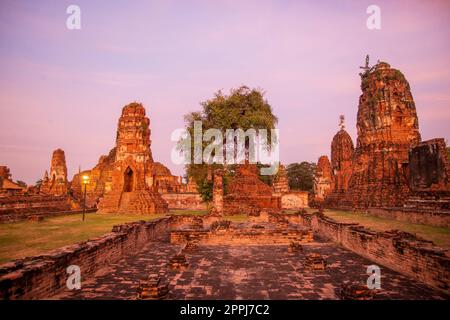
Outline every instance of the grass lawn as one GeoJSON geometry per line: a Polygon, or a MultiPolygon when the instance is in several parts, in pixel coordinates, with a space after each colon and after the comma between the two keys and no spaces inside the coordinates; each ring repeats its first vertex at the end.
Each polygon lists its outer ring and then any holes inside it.
{"type": "Polygon", "coordinates": [[[225,216],[224,219],[233,222],[244,222],[248,221],[248,216],[245,214],[237,214],[239,215],[235,215],[225,216]]]}
{"type": "Polygon", "coordinates": [[[387,231],[395,229],[415,234],[425,239],[433,241],[437,245],[445,247],[450,247],[450,230],[446,228],[430,226],[421,224],[417,224],[382,218],[372,215],[352,212],[329,210],[325,210],[325,214],[336,221],[350,223],[358,223],[361,225],[377,231],[387,231]]]}
{"type": "Polygon", "coordinates": [[[47,218],[41,222],[35,222],[25,221],[13,223],[0,224],[0,263],[28,256],[41,254],[47,251],[100,236],[107,233],[111,232],[112,226],[129,222],[141,220],[151,220],[163,216],[162,214],[149,216],[135,215],[101,215],[93,213],[88,213],[85,222],[81,221],[81,215],[70,215],[47,218]]]}
{"type": "Polygon", "coordinates": [[[205,215],[209,212],[206,210],[183,210],[174,209],[170,210],[169,214],[174,215],[194,215],[198,216],[205,215]]]}
{"type": "MultiPolygon", "coordinates": [[[[164,214],[150,215],[109,215],[103,214],[87,213],[85,222],[81,221],[81,215],[69,215],[46,218],[41,222],[24,221],[4,224],[0,224],[0,264],[12,260],[29,256],[42,254],[50,250],[55,249],[78,242],[85,241],[91,238],[97,237],[110,232],[114,225],[141,220],[152,220],[164,216],[164,214]]],[[[200,215],[206,214],[207,210],[171,210],[169,214],[179,215],[183,214],[200,215]]]]}
{"type": "MultiPolygon", "coordinates": [[[[129,222],[141,220],[151,220],[165,216],[161,214],[148,216],[142,215],[111,215],[88,213],[85,222],[81,221],[81,215],[70,215],[47,218],[41,222],[35,222],[25,221],[13,223],[0,224],[0,263],[24,257],[42,254],[50,250],[90,239],[111,232],[112,226],[129,222]]],[[[364,214],[340,211],[326,210],[324,214],[340,222],[354,222],[378,231],[384,231],[396,229],[416,234],[441,246],[450,247],[450,229],[441,228],[386,219],[364,214]]],[[[206,214],[207,210],[172,210],[168,213],[176,215],[188,214],[200,216],[206,214]]],[[[227,216],[224,219],[235,222],[245,222],[249,218],[244,214],[239,215],[227,216]]]]}

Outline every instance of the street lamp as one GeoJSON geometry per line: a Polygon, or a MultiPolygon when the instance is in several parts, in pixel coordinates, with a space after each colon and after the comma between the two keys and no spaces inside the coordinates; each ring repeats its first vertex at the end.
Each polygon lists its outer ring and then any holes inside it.
{"type": "Polygon", "coordinates": [[[83,212],[82,221],[85,221],[86,203],[86,189],[87,185],[89,182],[89,176],[87,175],[83,175],[82,178],[84,186],[84,190],[83,207],[83,212]]]}

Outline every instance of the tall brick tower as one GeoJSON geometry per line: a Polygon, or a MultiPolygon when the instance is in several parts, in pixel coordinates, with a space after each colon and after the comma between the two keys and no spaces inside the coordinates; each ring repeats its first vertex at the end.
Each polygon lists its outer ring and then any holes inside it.
{"type": "Polygon", "coordinates": [[[334,193],[345,193],[348,189],[349,182],[352,172],[352,164],[354,151],[354,147],[353,142],[350,136],[345,129],[344,120],[344,116],[341,116],[339,125],[340,129],[333,138],[331,145],[331,167],[333,172],[334,178],[334,193]]]}
{"type": "Polygon", "coordinates": [[[314,196],[314,200],[318,202],[323,202],[327,196],[333,189],[334,183],[332,171],[330,162],[328,156],[324,155],[319,157],[315,174],[314,179],[314,184],[313,188],[314,196]]]}
{"type": "Polygon", "coordinates": [[[99,204],[99,212],[148,214],[166,212],[168,208],[167,204],[156,190],[154,186],[149,168],[153,162],[150,146],[151,142],[150,137],[150,120],[146,116],[144,107],[138,103],[132,103],[122,108],[122,114],[119,120],[116,141],[116,151],[112,174],[111,190],[101,200],[99,204]]]}
{"type": "Polygon", "coordinates": [[[392,68],[386,62],[380,62],[371,68],[366,68],[365,72],[360,74],[362,94],[359,99],[359,104],[357,118],[357,131],[358,135],[353,166],[353,173],[349,183],[348,205],[361,208],[402,206],[409,190],[402,168],[402,163],[408,160],[408,149],[420,142],[420,137],[417,114],[413,98],[411,94],[409,84],[401,72],[392,68]]]}
{"type": "Polygon", "coordinates": [[[44,194],[61,195],[67,194],[68,190],[67,169],[65,155],[64,151],[61,149],[57,149],[53,151],[51,162],[50,174],[46,171],[40,188],[40,192],[44,194]]]}

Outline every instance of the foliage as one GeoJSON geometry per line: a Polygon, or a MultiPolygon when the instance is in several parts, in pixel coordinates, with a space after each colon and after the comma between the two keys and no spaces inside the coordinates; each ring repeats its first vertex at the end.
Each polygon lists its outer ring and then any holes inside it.
{"type": "Polygon", "coordinates": [[[304,161],[300,163],[293,163],[288,165],[286,169],[286,173],[288,178],[290,188],[295,190],[311,191],[313,188],[315,171],[316,169],[316,163],[304,161]]]}
{"type": "MultiPolygon", "coordinates": [[[[277,122],[277,119],[272,112],[272,108],[264,97],[264,93],[258,89],[250,89],[244,85],[236,89],[232,89],[228,95],[224,94],[221,90],[215,93],[213,98],[201,103],[201,111],[192,112],[184,116],[187,131],[192,138],[191,149],[191,164],[186,165],[186,171],[188,176],[194,178],[200,190],[204,190],[201,195],[207,198],[212,198],[212,187],[204,183],[207,176],[208,167],[211,167],[213,173],[215,169],[222,169],[224,165],[218,164],[207,165],[203,163],[199,164],[193,164],[194,150],[193,142],[194,132],[194,121],[201,121],[203,133],[209,129],[214,128],[222,131],[223,138],[225,141],[225,129],[241,129],[245,131],[252,128],[256,130],[260,129],[264,129],[268,130],[268,140],[272,139],[270,129],[274,129],[277,122]],[[211,188],[211,196],[209,193],[209,188],[211,188]]],[[[178,143],[179,150],[181,150],[184,142],[182,139],[178,143]]],[[[203,141],[203,149],[212,142],[210,141],[203,141]]],[[[232,169],[231,166],[226,169],[232,169]]]]}

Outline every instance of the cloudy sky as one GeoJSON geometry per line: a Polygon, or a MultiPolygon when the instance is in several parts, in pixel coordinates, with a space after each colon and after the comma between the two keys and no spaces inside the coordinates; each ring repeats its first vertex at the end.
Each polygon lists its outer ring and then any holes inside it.
{"type": "Polygon", "coordinates": [[[355,121],[360,90],[359,66],[363,64],[365,55],[370,54],[373,63],[379,59],[402,71],[410,83],[417,108],[422,138],[450,137],[450,1],[303,1],[193,1],[80,1],[2,1],[0,7],[0,164],[10,166],[14,179],[34,183],[49,166],[52,150],[59,147],[65,150],[70,179],[77,170],[93,167],[101,154],[105,154],[114,146],[117,121],[123,106],[132,101],[143,102],[151,121],[153,156],[177,174],[183,174],[183,167],[171,164],[170,153],[175,144],[170,139],[171,131],[183,126],[183,114],[199,109],[199,103],[211,97],[219,89],[225,90],[242,85],[264,89],[266,97],[279,119],[282,162],[316,161],[320,155],[329,153],[331,139],[337,130],[339,114],[345,114],[348,132],[356,139],[355,121]],[[66,26],[66,9],[71,3],[81,7],[81,30],[69,30],[66,26]],[[370,30],[366,27],[367,7],[376,3],[381,9],[381,30],[370,30]]]}

